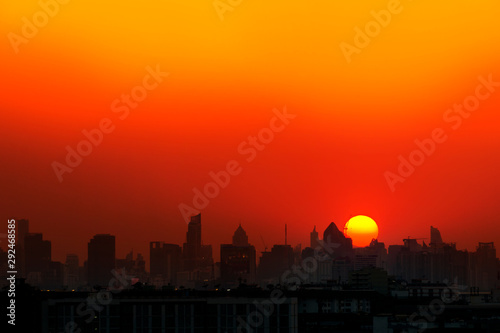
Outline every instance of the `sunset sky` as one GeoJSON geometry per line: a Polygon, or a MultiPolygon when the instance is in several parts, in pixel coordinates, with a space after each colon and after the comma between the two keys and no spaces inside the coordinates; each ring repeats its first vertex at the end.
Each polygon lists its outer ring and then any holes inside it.
{"type": "Polygon", "coordinates": [[[315,224],[320,235],[332,220],[340,229],[352,215],[370,215],[379,225],[379,241],[401,245],[403,237],[429,237],[429,226],[438,227],[445,242],[456,241],[457,247],[473,250],[479,241],[500,243],[500,34],[499,23],[500,3],[496,1],[437,3],[430,1],[315,1],[215,1],[152,1],[68,1],[64,4],[45,0],[47,15],[37,0],[0,1],[0,108],[1,112],[0,209],[3,221],[10,217],[29,219],[31,232],[43,232],[44,238],[52,241],[52,260],[65,261],[65,253],[76,253],[86,260],[87,241],[96,233],[116,234],[117,256],[122,257],[132,249],[149,257],[149,241],[183,244],[187,227],[178,206],[183,203],[193,207],[193,187],[201,190],[212,181],[210,173],[224,171],[230,161],[237,161],[240,171],[202,211],[203,243],[212,244],[217,262],[220,243],[227,243],[240,222],[259,252],[271,244],[284,243],[284,224],[288,225],[288,243],[308,245],[309,234],[315,224]],[[401,155],[406,159],[418,148],[414,140],[426,141],[438,127],[446,138],[404,181],[389,185],[386,172],[397,174],[401,155]],[[67,146],[75,149],[86,137],[81,131],[99,129],[103,120],[111,129],[71,173],[63,173],[61,182],[54,169],[54,162],[66,165],[67,146]],[[258,136],[284,108],[291,118],[275,123],[281,130],[251,159],[239,149],[250,147],[249,136],[258,136]],[[446,111],[479,91],[484,97],[467,118],[446,111]],[[130,108],[120,98],[130,93],[148,92],[144,99],[130,108]],[[380,29],[360,38],[366,25],[380,29]],[[357,51],[349,55],[344,52],[347,44],[357,51]],[[161,71],[156,81],[151,71],[161,71]]]}

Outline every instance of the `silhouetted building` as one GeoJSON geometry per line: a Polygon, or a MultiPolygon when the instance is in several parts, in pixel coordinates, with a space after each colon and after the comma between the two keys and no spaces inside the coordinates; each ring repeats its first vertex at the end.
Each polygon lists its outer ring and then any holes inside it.
{"type": "Polygon", "coordinates": [[[64,272],[64,285],[69,289],[74,289],[80,286],[80,274],[79,259],[76,254],[68,254],[66,257],[64,272]]]}
{"type": "Polygon", "coordinates": [[[254,246],[249,245],[246,233],[240,224],[233,236],[233,244],[221,244],[220,247],[221,262],[220,267],[221,277],[221,281],[227,285],[233,285],[237,286],[238,282],[255,283],[256,277],[256,252],[254,246]]]}
{"type": "Polygon", "coordinates": [[[184,270],[193,270],[198,266],[201,255],[201,214],[199,214],[191,217],[191,220],[188,225],[188,230],[186,236],[186,242],[183,247],[184,263],[184,270]]]}
{"type": "Polygon", "coordinates": [[[314,226],[314,228],[312,232],[310,234],[310,246],[312,249],[316,249],[319,245],[319,236],[317,231],[316,230],[316,226],[314,226]]]}
{"type": "Polygon", "coordinates": [[[360,248],[353,249],[355,257],[354,258],[354,270],[358,270],[367,267],[377,267],[385,269],[387,268],[387,251],[384,243],[379,242],[375,239],[373,239],[368,247],[360,248]]]}
{"type": "Polygon", "coordinates": [[[455,281],[460,284],[468,284],[469,254],[467,251],[460,251],[456,249],[456,243],[437,243],[433,245],[432,250],[422,251],[420,256],[424,257],[424,265],[423,269],[426,273],[426,278],[435,283],[446,281],[455,281]]]}
{"type": "Polygon", "coordinates": [[[455,243],[443,243],[440,232],[435,228],[431,227],[431,240],[430,247],[425,244],[419,244],[416,239],[408,238],[404,239],[404,246],[391,245],[389,248],[389,273],[397,278],[408,282],[415,279],[426,280],[436,283],[441,283],[444,281],[455,281],[461,284],[467,284],[468,280],[468,261],[469,255],[467,251],[457,251],[455,243]]]}
{"type": "Polygon", "coordinates": [[[246,233],[240,224],[239,226],[233,235],[232,240],[232,245],[237,246],[247,246],[249,245],[248,241],[248,237],[246,233]]]}
{"type": "Polygon", "coordinates": [[[212,249],[212,245],[202,245],[201,213],[195,216],[192,216],[188,226],[188,230],[186,236],[186,243],[183,244],[183,271],[192,271],[196,269],[206,270],[208,266],[211,268],[213,264],[212,249]]]}
{"type": "Polygon", "coordinates": [[[199,264],[198,268],[203,268],[212,267],[213,265],[213,256],[212,245],[201,245],[201,249],[200,253],[199,264]]]}
{"type": "Polygon", "coordinates": [[[129,275],[134,277],[133,283],[138,282],[144,283],[148,279],[145,268],[145,262],[144,258],[142,254],[138,253],[136,259],[134,259],[133,250],[126,255],[125,259],[116,259],[116,270],[121,273],[129,275]]]}
{"type": "Polygon", "coordinates": [[[431,247],[436,247],[438,248],[442,246],[443,244],[443,242],[440,231],[432,226],[430,228],[431,241],[430,244],[431,247]]]}
{"type": "Polygon", "coordinates": [[[64,266],[61,262],[57,262],[51,261],[48,266],[47,270],[42,273],[42,286],[45,288],[50,290],[55,289],[62,289],[64,282],[64,266]]]}
{"type": "Polygon", "coordinates": [[[263,281],[278,283],[282,280],[282,274],[286,271],[290,269],[294,263],[294,257],[293,248],[289,245],[274,245],[270,252],[262,252],[262,257],[261,257],[258,269],[258,280],[263,281]]]}
{"type": "Polygon", "coordinates": [[[399,278],[401,270],[399,258],[399,253],[403,250],[404,246],[402,245],[389,245],[388,249],[387,266],[388,274],[399,278]]]}
{"type": "Polygon", "coordinates": [[[352,239],[345,236],[337,227],[335,223],[331,222],[324,232],[323,237],[323,242],[327,243],[332,245],[333,253],[330,254],[331,257],[335,259],[337,257],[348,257],[352,258],[353,254],[352,239]]]}
{"type": "Polygon", "coordinates": [[[27,282],[34,286],[42,286],[43,282],[43,275],[48,271],[51,260],[51,242],[47,240],[43,240],[43,235],[40,233],[28,233],[25,237],[24,248],[25,246],[25,263],[27,282]]]}
{"type": "Polygon", "coordinates": [[[350,257],[338,257],[333,260],[332,265],[332,279],[335,283],[339,284],[344,284],[348,282],[349,274],[353,269],[353,262],[350,257]]]}
{"type": "Polygon", "coordinates": [[[153,284],[159,286],[167,285],[169,284],[176,285],[176,275],[181,269],[181,258],[182,252],[180,246],[175,244],[166,244],[165,242],[150,242],[150,274],[153,284]]]}
{"type": "Polygon", "coordinates": [[[470,286],[477,287],[481,290],[487,290],[496,289],[500,284],[498,273],[498,270],[496,254],[496,250],[493,242],[487,243],[482,243],[480,242],[477,247],[476,252],[471,253],[470,264],[470,286]]]}
{"type": "Polygon", "coordinates": [[[388,276],[387,271],[381,268],[371,267],[367,267],[360,270],[352,271],[349,274],[349,287],[354,290],[373,290],[380,293],[384,295],[388,295],[388,276]]]}
{"type": "Polygon", "coordinates": [[[298,303],[296,295],[286,295],[280,294],[279,303],[273,305],[269,315],[262,315],[260,308],[256,308],[256,304],[265,304],[271,299],[276,299],[276,293],[272,294],[268,291],[247,292],[243,294],[204,292],[192,292],[189,296],[180,292],[124,291],[113,295],[112,302],[109,306],[100,307],[101,311],[94,310],[91,317],[82,315],[78,310],[82,300],[88,297],[95,299],[97,293],[88,294],[84,293],[65,293],[48,301],[49,293],[41,295],[42,300],[35,299],[37,309],[46,314],[46,318],[37,322],[37,332],[60,332],[70,323],[74,324],[75,331],[88,332],[245,332],[278,332],[295,333],[299,332],[298,323],[298,303]],[[252,320],[251,312],[262,319],[262,321],[252,320]]]}
{"type": "Polygon", "coordinates": [[[201,214],[191,217],[191,220],[188,225],[188,230],[186,236],[186,242],[183,246],[184,268],[186,270],[193,270],[198,266],[201,255],[201,214]]]}
{"type": "Polygon", "coordinates": [[[27,234],[28,236],[29,230],[29,219],[20,219],[16,221],[16,262],[16,266],[18,273],[19,277],[27,277],[26,266],[26,259],[25,238],[27,234]]]}
{"type": "Polygon", "coordinates": [[[115,268],[115,236],[108,234],[97,234],[92,238],[88,244],[88,282],[91,286],[98,285],[106,288],[113,277],[112,272],[115,268]]]}

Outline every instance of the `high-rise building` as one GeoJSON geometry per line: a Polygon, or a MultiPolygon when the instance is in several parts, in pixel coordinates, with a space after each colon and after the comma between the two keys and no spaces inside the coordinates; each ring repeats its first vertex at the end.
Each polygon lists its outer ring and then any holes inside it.
{"type": "Polygon", "coordinates": [[[387,268],[387,251],[385,248],[385,244],[375,239],[373,239],[368,247],[354,249],[354,255],[355,253],[354,262],[354,269],[357,270],[367,267],[377,267],[385,269],[387,268]]]}
{"type": "Polygon", "coordinates": [[[312,249],[316,249],[319,245],[319,236],[317,231],[316,230],[316,226],[314,226],[314,228],[312,232],[310,234],[310,246],[312,249]]]}
{"type": "Polygon", "coordinates": [[[118,258],[115,261],[115,266],[117,271],[121,274],[126,274],[133,277],[131,282],[134,283],[139,282],[144,283],[147,279],[147,275],[145,269],[145,261],[142,255],[139,252],[135,260],[133,250],[128,253],[124,259],[118,258]]]}
{"type": "Polygon", "coordinates": [[[476,252],[470,254],[470,283],[472,287],[477,287],[481,290],[485,291],[494,289],[500,285],[500,282],[497,267],[496,249],[493,242],[485,243],[480,242],[477,247],[476,252]]]}
{"type": "Polygon", "coordinates": [[[42,275],[43,286],[48,289],[57,289],[62,287],[64,283],[64,265],[60,262],[50,261],[48,268],[42,275]]]}
{"type": "Polygon", "coordinates": [[[43,235],[40,233],[29,233],[24,237],[25,259],[26,278],[28,283],[34,286],[42,287],[44,282],[43,277],[49,269],[51,261],[51,242],[47,240],[43,240],[43,235]]]}
{"type": "Polygon", "coordinates": [[[197,216],[192,216],[190,221],[188,225],[188,230],[186,236],[186,243],[183,244],[184,269],[189,271],[194,269],[199,266],[199,263],[201,255],[201,214],[195,215],[197,216]]]}
{"type": "Polygon", "coordinates": [[[246,233],[240,224],[236,231],[234,233],[232,239],[232,244],[235,246],[248,246],[248,237],[246,233]]]}
{"type": "Polygon", "coordinates": [[[432,226],[430,228],[430,233],[431,237],[430,246],[434,248],[441,248],[443,244],[443,242],[440,231],[432,226]]]}
{"type": "Polygon", "coordinates": [[[202,245],[201,213],[191,217],[191,220],[188,225],[188,230],[186,236],[186,243],[183,244],[183,271],[192,271],[196,269],[206,270],[208,266],[211,270],[213,264],[212,251],[211,245],[202,245]]]}
{"type": "Polygon", "coordinates": [[[337,227],[335,223],[331,222],[324,232],[323,237],[323,242],[326,248],[330,248],[334,251],[329,255],[334,258],[341,257],[353,257],[353,252],[352,239],[345,236],[337,227]]]}
{"type": "Polygon", "coordinates": [[[29,220],[25,219],[16,220],[16,247],[17,251],[16,262],[16,266],[18,273],[20,277],[26,277],[26,261],[25,252],[26,254],[25,247],[25,238],[29,231],[29,220]]]}
{"type": "Polygon", "coordinates": [[[240,224],[233,236],[233,244],[220,244],[221,265],[220,263],[221,280],[227,284],[237,285],[239,281],[249,283],[254,283],[256,278],[256,252],[254,247],[248,243],[248,237],[240,224]]]}
{"type": "Polygon", "coordinates": [[[181,269],[181,256],[182,252],[180,246],[175,244],[166,244],[165,242],[150,242],[150,274],[155,285],[161,286],[169,284],[176,285],[176,275],[181,269]]]}
{"type": "Polygon", "coordinates": [[[112,271],[115,267],[115,236],[108,234],[97,234],[92,238],[88,244],[88,282],[91,286],[98,285],[105,287],[109,286],[109,281],[113,278],[112,271]]]}
{"type": "Polygon", "coordinates": [[[64,273],[64,285],[70,289],[74,289],[79,286],[80,280],[79,259],[76,254],[68,254],[66,257],[64,273]]]}
{"type": "Polygon", "coordinates": [[[28,275],[31,272],[42,272],[48,269],[49,264],[51,260],[51,242],[47,240],[43,240],[43,235],[40,233],[28,233],[25,237],[24,245],[25,249],[25,253],[26,271],[28,275]]]}
{"type": "Polygon", "coordinates": [[[274,245],[270,252],[263,252],[260,261],[258,269],[258,278],[261,282],[280,283],[283,273],[291,268],[294,263],[294,257],[293,248],[289,245],[274,245]]]}

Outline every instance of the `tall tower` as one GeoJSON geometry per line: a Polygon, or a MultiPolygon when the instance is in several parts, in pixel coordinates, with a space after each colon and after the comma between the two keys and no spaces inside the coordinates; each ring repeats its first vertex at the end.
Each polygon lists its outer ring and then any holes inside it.
{"type": "Polygon", "coordinates": [[[16,261],[18,269],[19,275],[22,277],[27,277],[26,266],[26,259],[25,255],[26,251],[25,246],[25,238],[27,234],[28,236],[29,230],[29,220],[25,219],[16,220],[16,248],[18,249],[17,253],[17,259],[16,261]]]}
{"type": "Polygon", "coordinates": [[[201,213],[192,217],[188,225],[188,230],[186,236],[186,243],[183,244],[183,252],[185,267],[183,267],[187,270],[192,270],[196,268],[201,257],[201,213]]]}
{"type": "Polygon", "coordinates": [[[75,254],[67,254],[65,264],[63,281],[65,286],[67,286],[71,289],[78,287],[80,281],[79,262],[79,257],[75,254]]]}
{"type": "Polygon", "coordinates": [[[220,252],[221,260],[220,265],[221,279],[225,284],[237,286],[239,280],[246,283],[254,283],[256,276],[256,252],[254,247],[248,243],[248,237],[240,224],[233,236],[233,244],[220,244],[220,252]]]}
{"type": "Polygon", "coordinates": [[[180,268],[181,256],[182,252],[180,246],[176,244],[166,244],[163,242],[150,242],[150,273],[152,277],[158,277],[162,279],[162,285],[169,284],[167,283],[176,284],[176,275],[180,268]]]}
{"type": "Polygon", "coordinates": [[[319,238],[318,233],[316,230],[316,226],[314,226],[314,228],[312,232],[310,234],[310,247],[314,249],[318,247],[319,243],[319,238]]]}
{"type": "Polygon", "coordinates": [[[353,257],[352,239],[345,236],[332,221],[326,229],[323,234],[323,242],[329,246],[334,248],[334,252],[333,254],[334,258],[337,257],[353,257]]]}
{"type": "Polygon", "coordinates": [[[430,233],[431,237],[430,241],[430,245],[433,246],[433,245],[438,247],[444,244],[439,230],[438,229],[431,226],[430,229],[430,233]]]}
{"type": "Polygon", "coordinates": [[[88,244],[88,281],[91,286],[97,284],[103,286],[108,286],[110,280],[113,278],[112,271],[115,267],[115,236],[108,234],[97,234],[92,238],[88,244]]]}
{"type": "Polygon", "coordinates": [[[25,249],[25,267],[27,276],[28,278],[29,273],[36,272],[45,272],[48,268],[51,261],[51,242],[47,240],[43,240],[43,235],[40,233],[28,233],[25,237],[24,247],[25,249]]]}
{"type": "Polygon", "coordinates": [[[187,240],[187,244],[194,246],[198,253],[201,246],[201,213],[199,214],[191,217],[191,221],[188,225],[188,230],[186,236],[187,240]]]}
{"type": "Polygon", "coordinates": [[[235,232],[232,239],[232,244],[235,246],[248,246],[248,237],[246,233],[240,224],[236,231],[235,232]]]}

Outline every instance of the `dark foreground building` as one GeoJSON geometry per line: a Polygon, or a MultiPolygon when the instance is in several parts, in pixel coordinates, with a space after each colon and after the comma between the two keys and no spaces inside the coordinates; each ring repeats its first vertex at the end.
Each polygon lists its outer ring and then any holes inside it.
{"type": "MultiPolygon", "coordinates": [[[[446,286],[427,285],[425,293],[422,285],[413,285],[408,296],[403,298],[383,295],[372,290],[333,290],[324,286],[309,286],[293,291],[286,291],[272,286],[265,290],[243,286],[237,289],[201,290],[182,290],[168,289],[158,290],[139,285],[123,290],[92,292],[60,292],[35,290],[19,281],[16,290],[16,331],[25,333],[98,332],[208,332],[230,333],[255,332],[416,332],[425,328],[426,332],[498,332],[500,328],[500,306],[498,295],[481,293],[471,290],[466,290],[445,302],[440,301],[446,286]]],[[[0,296],[4,300],[8,297],[3,290],[0,296]]]]}
{"type": "Polygon", "coordinates": [[[88,281],[91,286],[97,284],[103,286],[107,286],[112,278],[111,272],[115,267],[115,236],[107,234],[97,234],[88,242],[88,281]]]}

